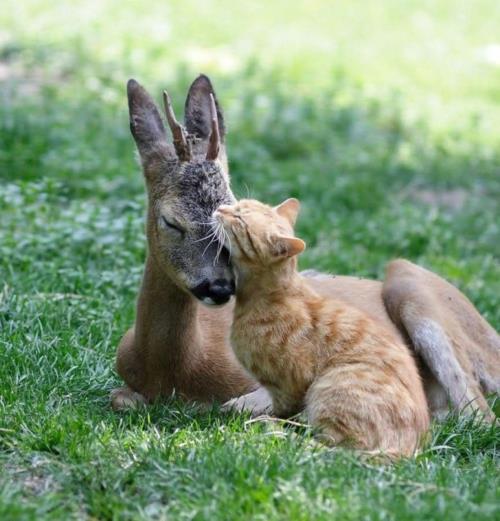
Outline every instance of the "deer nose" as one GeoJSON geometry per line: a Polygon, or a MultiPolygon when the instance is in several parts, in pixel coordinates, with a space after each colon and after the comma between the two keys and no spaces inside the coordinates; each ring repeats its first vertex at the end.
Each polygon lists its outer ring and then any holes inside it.
{"type": "Polygon", "coordinates": [[[206,280],[191,290],[192,293],[201,301],[208,305],[221,305],[227,303],[235,291],[235,285],[234,280],[222,279],[217,279],[213,281],[206,280]]]}
{"type": "Polygon", "coordinates": [[[229,301],[230,297],[234,294],[235,290],[235,285],[234,280],[221,279],[217,279],[209,285],[208,297],[212,299],[214,303],[218,305],[223,304],[229,301]]]}

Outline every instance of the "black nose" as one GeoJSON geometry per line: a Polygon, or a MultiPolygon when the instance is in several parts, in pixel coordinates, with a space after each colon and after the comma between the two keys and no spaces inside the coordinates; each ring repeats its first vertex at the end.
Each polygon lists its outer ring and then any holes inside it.
{"type": "Polygon", "coordinates": [[[191,290],[194,296],[206,304],[213,305],[220,305],[228,302],[230,298],[235,292],[235,285],[234,280],[221,279],[217,279],[213,281],[206,280],[191,290]]]}
{"type": "Polygon", "coordinates": [[[218,279],[209,285],[209,289],[208,296],[217,304],[222,304],[228,302],[230,298],[235,292],[235,286],[234,281],[230,281],[226,279],[218,279]]]}

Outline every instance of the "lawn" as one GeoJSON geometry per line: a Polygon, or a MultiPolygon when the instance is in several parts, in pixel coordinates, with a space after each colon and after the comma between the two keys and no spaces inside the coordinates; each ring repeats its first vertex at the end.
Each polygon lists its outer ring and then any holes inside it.
{"type": "Polygon", "coordinates": [[[333,451],[314,445],[307,429],[251,422],[247,416],[222,415],[215,406],[208,412],[174,401],[123,414],[111,412],[108,395],[120,382],[114,369],[115,346],[131,322],[145,255],[143,183],[128,128],[125,81],[133,75],[159,100],[162,88],[168,88],[179,114],[190,82],[200,70],[212,77],[229,126],[228,151],[235,194],[251,195],[273,203],[294,195],[304,203],[297,232],[309,244],[300,267],[381,278],[386,261],[401,255],[441,274],[462,289],[497,330],[500,326],[500,3],[494,0],[459,1],[309,2],[203,2],[3,0],[0,16],[0,510],[1,520],[90,519],[432,520],[489,519],[500,518],[499,429],[456,418],[433,427],[432,438],[418,458],[393,465],[375,465],[345,451],[333,451]]]}

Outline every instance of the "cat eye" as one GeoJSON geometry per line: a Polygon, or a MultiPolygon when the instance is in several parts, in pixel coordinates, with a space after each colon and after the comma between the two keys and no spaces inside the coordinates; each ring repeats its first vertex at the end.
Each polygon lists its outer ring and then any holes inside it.
{"type": "Polygon", "coordinates": [[[165,216],[162,216],[162,220],[165,226],[169,229],[173,230],[182,235],[184,235],[185,231],[182,229],[176,224],[175,224],[168,220],[167,219],[165,216]]]}

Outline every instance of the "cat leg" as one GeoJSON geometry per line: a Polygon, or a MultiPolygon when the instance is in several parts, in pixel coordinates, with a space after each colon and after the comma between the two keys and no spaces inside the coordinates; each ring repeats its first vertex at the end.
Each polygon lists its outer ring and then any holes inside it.
{"type": "Polygon", "coordinates": [[[328,369],[312,383],[306,394],[305,409],[310,424],[315,429],[320,440],[329,445],[338,445],[376,455],[385,455],[391,458],[414,455],[418,449],[422,439],[428,428],[428,415],[424,403],[420,406],[414,402],[406,387],[401,384],[394,385],[382,382],[371,365],[360,362],[336,365],[328,369]]]}
{"type": "Polygon", "coordinates": [[[254,391],[239,397],[231,399],[222,405],[221,409],[225,411],[250,412],[253,417],[267,414],[271,414],[273,410],[273,406],[272,397],[265,387],[260,386],[254,391]]]}
{"type": "MultiPolygon", "coordinates": [[[[371,449],[374,442],[361,443],[359,414],[356,414],[356,418],[350,413],[353,408],[363,413],[366,404],[359,404],[359,399],[353,397],[351,392],[348,388],[342,389],[345,378],[342,369],[331,368],[313,382],[306,393],[305,402],[305,412],[309,424],[315,429],[317,439],[329,446],[346,445],[360,449],[371,449]]],[[[376,433],[376,429],[369,429],[370,437],[376,433]]]]}
{"type": "Polygon", "coordinates": [[[483,366],[500,374],[500,357],[493,352],[495,349],[490,340],[498,336],[463,295],[450,284],[436,275],[407,261],[397,259],[388,265],[383,290],[383,299],[389,314],[395,323],[408,337],[415,352],[428,370],[422,372],[424,387],[431,411],[434,415],[441,416],[443,412],[443,394],[454,410],[472,413],[478,409],[490,418],[494,417],[481,390],[481,375],[476,368],[483,366]]]}

